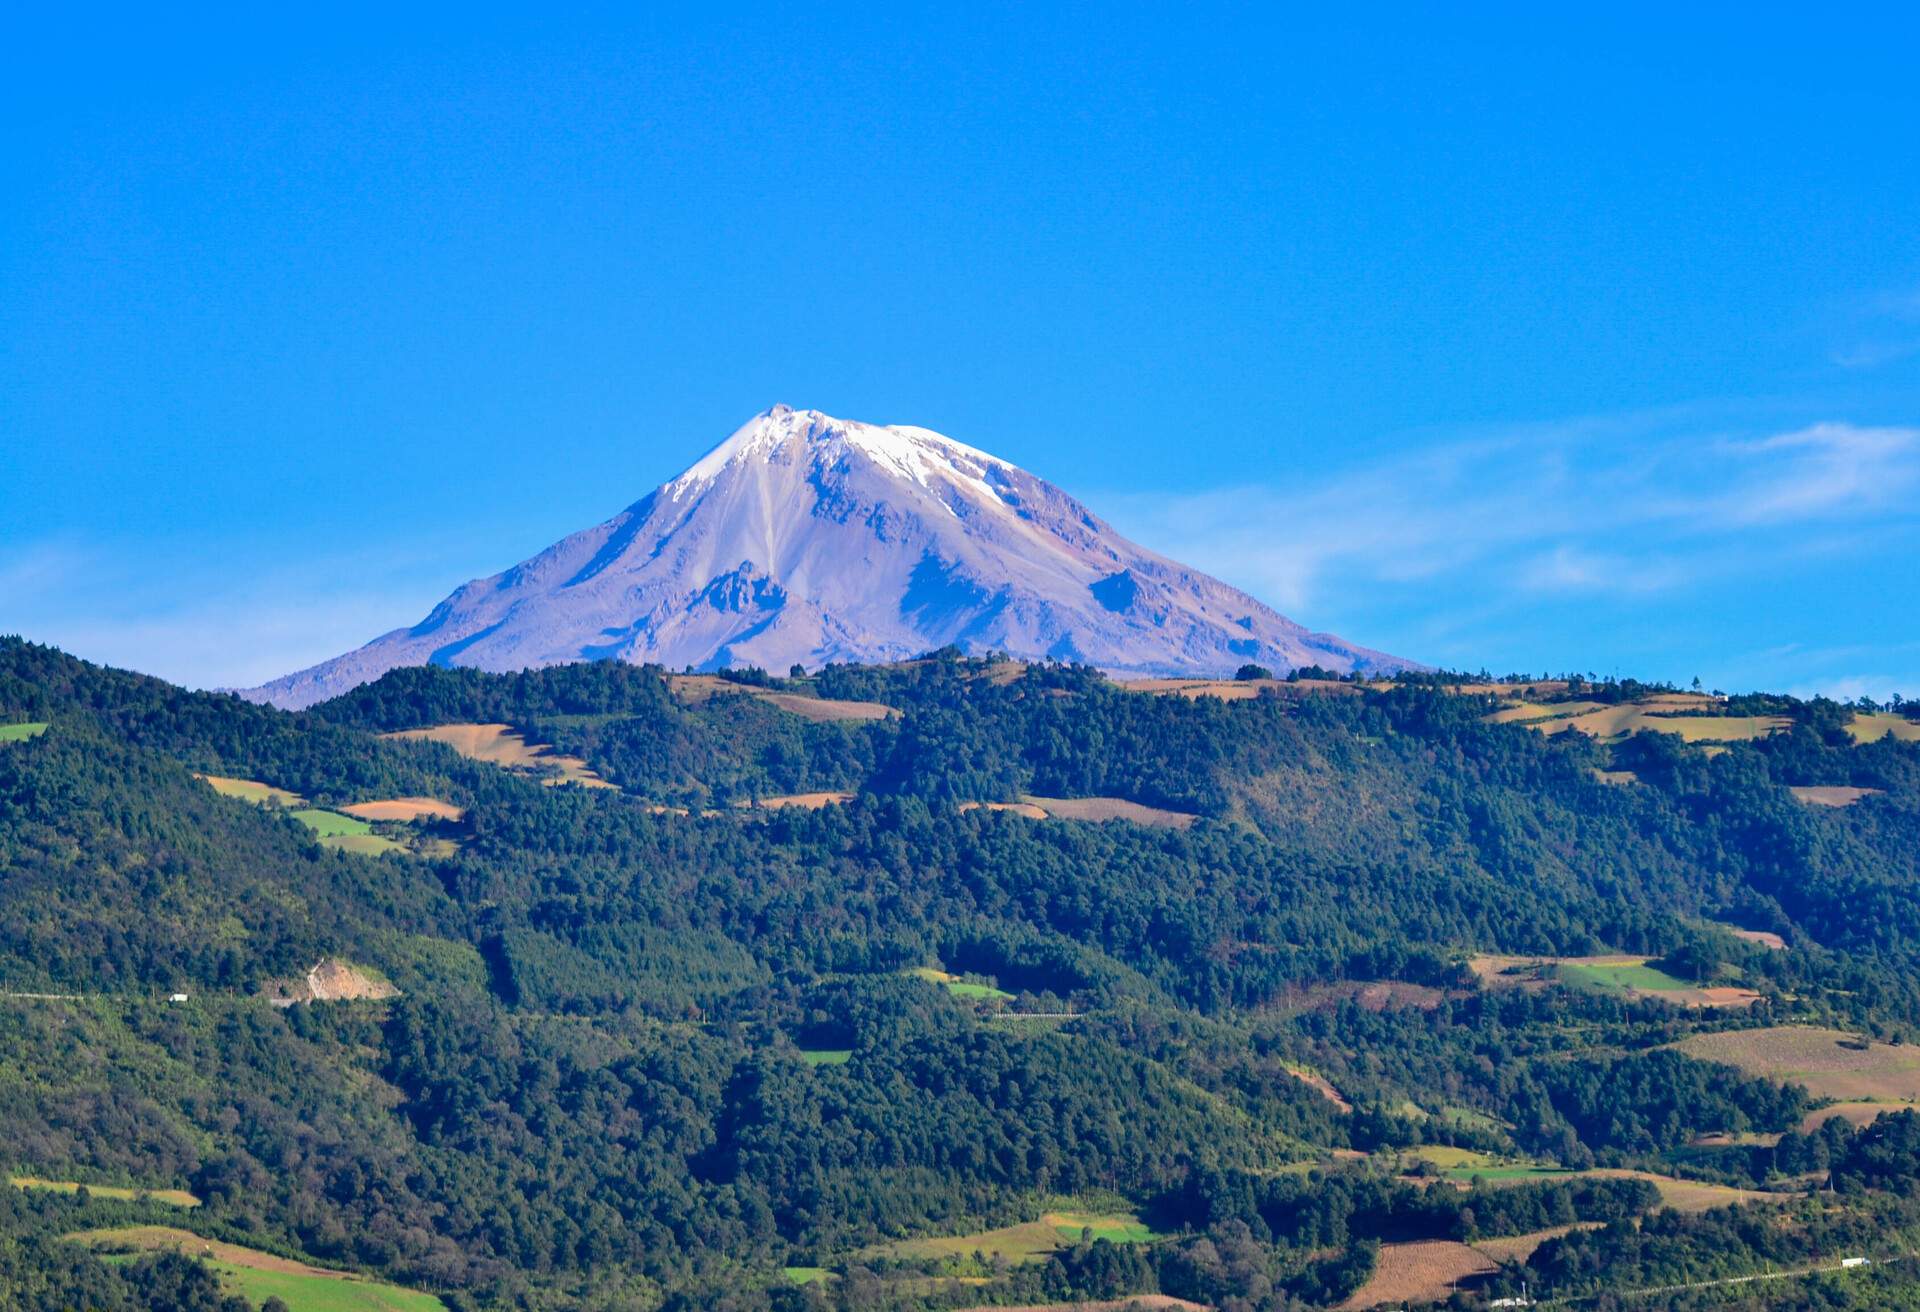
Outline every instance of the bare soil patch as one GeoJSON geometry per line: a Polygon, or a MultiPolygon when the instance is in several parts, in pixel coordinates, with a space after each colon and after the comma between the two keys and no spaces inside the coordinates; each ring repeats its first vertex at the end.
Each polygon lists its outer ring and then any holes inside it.
{"type": "Polygon", "coordinates": [[[1391,1303],[1423,1303],[1445,1300],[1457,1289],[1471,1289],[1499,1270],[1494,1262],[1468,1245],[1451,1240],[1427,1240],[1401,1243],[1382,1243],[1375,1270],[1369,1281],[1338,1307],[1345,1309],[1363,1309],[1391,1303]]]}
{"type": "Polygon", "coordinates": [[[1140,825],[1185,829],[1199,818],[1193,814],[1153,807],[1118,798],[1059,799],[1036,796],[1022,796],[1021,801],[1042,810],[1049,818],[1097,823],[1110,820],[1126,820],[1140,825]]]}
{"type": "Polygon", "coordinates": [[[453,723],[425,729],[404,731],[382,735],[386,739],[432,741],[444,743],[463,756],[520,772],[548,775],[542,781],[552,784],[572,783],[588,787],[611,788],[615,786],[597,775],[582,758],[554,753],[547,745],[530,743],[520,734],[504,724],[453,723]]]}
{"type": "Polygon", "coordinates": [[[1276,996],[1270,1006],[1277,1010],[1292,1012],[1329,1010],[1351,1000],[1369,1011],[1377,1013],[1405,1009],[1434,1010],[1451,995],[1447,991],[1429,986],[1389,980],[1385,981],[1347,981],[1292,987],[1276,996]]]}
{"type": "Polygon", "coordinates": [[[1343,1098],[1335,1087],[1323,1076],[1315,1072],[1300,1068],[1287,1068],[1289,1075],[1318,1093],[1344,1114],[1350,1114],[1353,1110],[1352,1104],[1343,1098]]]}
{"type": "Polygon", "coordinates": [[[1770,1201],[1779,1202],[1791,1201],[1796,1195],[1779,1194],[1683,1179],[1649,1172],[1615,1168],[1599,1168],[1579,1173],[1596,1178],[1630,1178],[1643,1180],[1653,1184],[1659,1191],[1662,1205],[1683,1212],[1701,1212],[1741,1203],[1770,1201]]]}
{"type": "Polygon", "coordinates": [[[896,717],[900,714],[895,708],[879,703],[821,698],[781,692],[759,693],[760,699],[785,711],[816,722],[873,721],[896,717]]]}
{"type": "Polygon", "coordinates": [[[339,1279],[354,1279],[349,1273],[315,1266],[296,1260],[222,1241],[213,1240],[182,1229],[155,1225],[80,1232],[66,1237],[93,1248],[121,1247],[145,1251],[172,1251],[252,1269],[339,1279]]]}
{"type": "Polygon", "coordinates": [[[398,996],[399,991],[388,981],[368,969],[328,957],[319,962],[298,980],[270,980],[267,986],[268,999],[278,1006],[290,1006],[297,1003],[384,999],[398,996]]]}
{"type": "Polygon", "coordinates": [[[759,798],[753,805],[761,809],[779,809],[793,807],[810,810],[816,810],[829,805],[845,804],[853,799],[854,793],[838,791],[820,791],[759,798]]]}
{"type": "Polygon", "coordinates": [[[749,696],[806,719],[820,722],[880,720],[900,715],[897,709],[880,703],[812,697],[806,694],[742,684],[713,675],[675,675],[668,678],[670,691],[687,705],[700,705],[718,696],[749,696]]]}
{"type": "Polygon", "coordinates": [[[1788,789],[1796,799],[1807,804],[1836,808],[1842,808],[1853,805],[1864,797],[1883,794],[1884,790],[1874,788],[1841,786],[1796,786],[1788,789]]]}
{"type": "Polygon", "coordinates": [[[1857,1127],[1865,1126],[1881,1116],[1907,1110],[1920,1110],[1913,1102],[1898,1102],[1855,1101],[1836,1103],[1807,1114],[1800,1124],[1800,1133],[1811,1134],[1828,1120],[1838,1117],[1857,1127]]]}
{"type": "Polygon", "coordinates": [[[1037,820],[1047,819],[1047,812],[1037,805],[1024,802],[989,802],[967,801],[959,804],[959,810],[963,812],[978,809],[1010,813],[1037,820]]]}
{"type": "Polygon", "coordinates": [[[1729,927],[1729,933],[1737,939],[1758,944],[1774,950],[1786,950],[1787,944],[1783,937],[1777,932],[1749,930],[1729,927]]]}
{"type": "Polygon", "coordinates": [[[1920,1100],[1920,1048],[1873,1043],[1841,1031],[1804,1026],[1782,1026],[1763,1029],[1694,1035],[1673,1046],[1694,1057],[1733,1065],[1749,1074],[1802,1085],[1817,1096],[1853,1102],[1896,1102],[1920,1100]]]}
{"type": "Polygon", "coordinates": [[[457,823],[466,816],[463,809],[450,803],[429,797],[404,797],[355,803],[338,808],[342,813],[370,821],[410,823],[425,819],[457,823]]]}

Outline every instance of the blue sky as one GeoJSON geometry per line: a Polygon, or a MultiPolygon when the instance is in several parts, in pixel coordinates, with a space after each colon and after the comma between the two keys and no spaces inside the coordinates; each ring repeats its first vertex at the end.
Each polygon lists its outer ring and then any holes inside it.
{"type": "Polygon", "coordinates": [[[1525,9],[1373,9],[1364,23],[1279,18],[1255,8],[733,8],[723,17],[582,10],[562,20],[457,9],[167,13],[14,14],[0,71],[0,627],[196,684],[256,682],[414,621],[458,582],[496,570],[632,501],[774,401],[947,431],[1070,488],[1137,539],[1242,584],[1307,624],[1427,661],[1500,670],[1601,670],[1745,688],[1920,693],[1920,88],[1910,67],[1917,22],[1899,10],[1621,9],[1580,17],[1525,9]]]}

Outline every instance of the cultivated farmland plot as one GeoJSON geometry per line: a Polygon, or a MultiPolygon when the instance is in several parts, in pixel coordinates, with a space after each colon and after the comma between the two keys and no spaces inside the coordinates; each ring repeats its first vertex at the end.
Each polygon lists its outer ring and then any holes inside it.
{"type": "Polygon", "coordinates": [[[1735,1066],[1752,1075],[1805,1086],[1814,1095],[1848,1102],[1905,1105],[1920,1100],[1920,1049],[1871,1042],[1842,1031],[1806,1026],[1781,1026],[1763,1029],[1694,1035],[1674,1045],[1691,1056],[1735,1066]]]}
{"type": "Polygon", "coordinates": [[[599,776],[581,758],[554,753],[547,745],[530,743],[510,726],[499,723],[452,723],[424,729],[399,731],[381,736],[390,740],[440,742],[469,758],[524,773],[542,774],[548,784],[576,784],[587,787],[611,788],[615,786],[599,776]]]}
{"type": "Polygon", "coordinates": [[[68,1237],[110,1255],[171,1250],[202,1259],[213,1268],[225,1288],[256,1303],[278,1296],[295,1312],[446,1312],[444,1304],[435,1295],[366,1279],[354,1273],[330,1269],[235,1244],[207,1239],[189,1231],[163,1226],[138,1226],[81,1232],[68,1237]]]}

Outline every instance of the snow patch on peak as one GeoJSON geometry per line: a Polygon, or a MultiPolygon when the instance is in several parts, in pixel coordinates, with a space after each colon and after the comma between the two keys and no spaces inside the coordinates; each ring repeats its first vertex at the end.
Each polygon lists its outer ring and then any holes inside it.
{"type": "Polygon", "coordinates": [[[715,481],[729,466],[764,459],[793,444],[803,444],[810,458],[827,458],[853,449],[896,476],[930,490],[938,477],[993,504],[1007,504],[997,484],[1004,483],[1015,467],[983,451],[926,428],[905,425],[883,426],[838,419],[814,410],[797,410],[782,404],[754,416],[662,489],[672,502],[715,481]]]}

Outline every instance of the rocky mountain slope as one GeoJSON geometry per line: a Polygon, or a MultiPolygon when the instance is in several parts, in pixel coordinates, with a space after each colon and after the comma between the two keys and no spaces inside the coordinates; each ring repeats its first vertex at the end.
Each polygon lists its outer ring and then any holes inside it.
{"type": "Polygon", "coordinates": [[[504,671],[601,658],[702,668],[891,661],[950,644],[969,652],[1081,661],[1124,675],[1218,674],[1250,661],[1281,669],[1313,664],[1337,671],[1402,669],[1408,662],[1309,630],[1217,580],[1124,539],[1061,489],[989,454],[923,428],[869,425],[779,406],[755,417],[684,473],[604,523],[573,535],[501,574],[465,584],[412,628],[393,631],[350,653],[252,690],[247,696],[291,708],[314,704],[402,665],[449,664],[504,671]]]}

